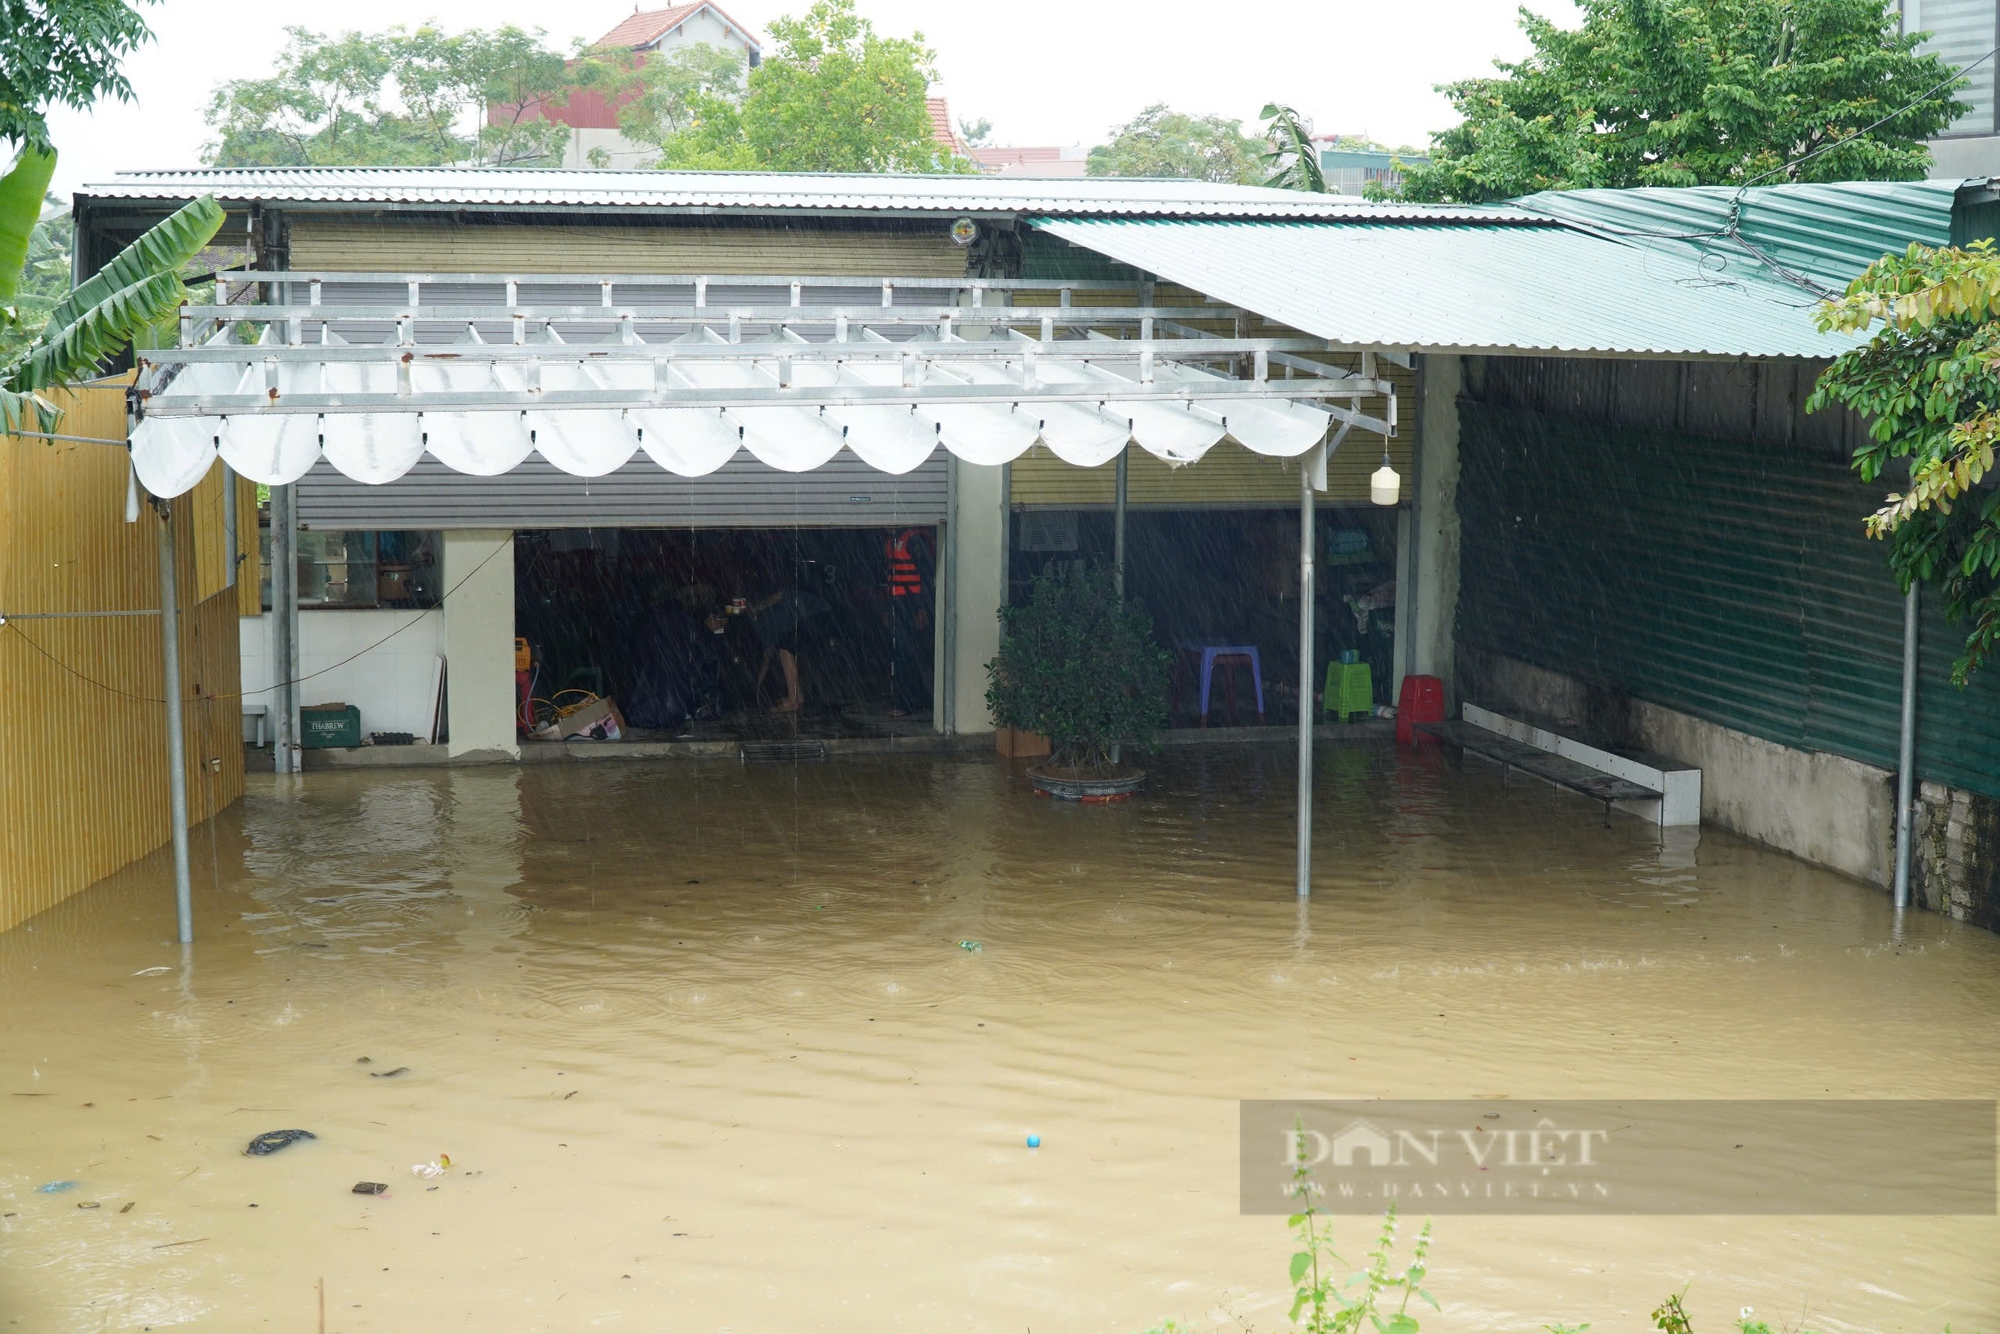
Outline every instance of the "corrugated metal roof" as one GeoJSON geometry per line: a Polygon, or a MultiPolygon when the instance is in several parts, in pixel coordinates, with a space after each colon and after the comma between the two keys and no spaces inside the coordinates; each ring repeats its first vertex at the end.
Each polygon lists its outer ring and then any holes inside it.
{"type": "Polygon", "coordinates": [[[1411,349],[1771,357],[1830,357],[1853,345],[1852,337],[1819,334],[1812,323],[1810,294],[1779,281],[1748,256],[1725,262],[1629,244],[1572,228],[1442,227],[1373,222],[1334,226],[1288,222],[1038,219],[1039,230],[1319,337],[1350,345],[1411,349]]]}
{"type": "Polygon", "coordinates": [[[1596,189],[1537,193],[1503,205],[1671,250],[1690,244],[1725,259],[1751,257],[1730,235],[1732,213],[1736,234],[1778,263],[1831,289],[1841,290],[1875,260],[1890,252],[1902,252],[1912,240],[1936,247],[1949,243],[1955,198],[1963,187],[1986,184],[1954,178],[1945,180],[1784,185],[1741,190],[1731,187],[1596,189]]]}
{"type": "Polygon", "coordinates": [[[316,168],[137,170],[80,189],[87,197],[172,202],[211,194],[225,202],[309,203],[688,210],[795,210],[949,214],[1002,212],[1069,215],[1480,222],[1547,227],[1546,219],[1478,207],[1376,203],[1348,197],[1184,180],[1103,177],[1031,178],[1016,176],[627,171],[478,168],[316,168]]]}

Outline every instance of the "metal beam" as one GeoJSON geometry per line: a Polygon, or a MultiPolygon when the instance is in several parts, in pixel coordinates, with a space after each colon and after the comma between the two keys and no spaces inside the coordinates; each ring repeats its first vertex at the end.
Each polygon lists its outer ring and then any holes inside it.
{"type": "MultiPolygon", "coordinates": [[[[1042,401],[1094,405],[1127,402],[1206,404],[1238,399],[1250,402],[1362,397],[1364,392],[1335,382],[1319,384],[1304,380],[1259,382],[1219,380],[1201,384],[1094,384],[1026,389],[1017,385],[935,384],[916,386],[796,386],[755,389],[677,390],[667,394],[622,390],[550,390],[383,393],[178,395],[148,400],[144,415],[165,418],[247,414],[336,414],[390,411],[520,411],[562,408],[641,409],[649,408],[820,407],[927,404],[979,404],[1011,408],[1042,401]]],[[[1384,421],[1323,402],[1319,406],[1341,420],[1386,434],[1393,429],[1384,421]]]]}
{"type": "Polygon", "coordinates": [[[417,305],[371,302],[363,303],[231,305],[189,305],[181,309],[186,318],[228,324],[281,324],[294,319],[312,323],[377,323],[408,319],[431,323],[506,322],[518,317],[533,322],[613,324],[628,320],[649,324],[709,324],[731,317],[762,324],[832,325],[839,320],[896,326],[935,324],[943,320],[990,325],[1036,324],[1046,317],[1062,327],[1137,322],[1145,318],[1225,320],[1254,313],[1237,307],[1119,305],[1102,307],[919,305],[897,306],[866,305],[712,304],[603,305],[474,303],[417,305]]]}
{"type": "MultiPolygon", "coordinates": [[[[451,337],[429,342],[312,343],[252,344],[205,342],[196,346],[147,350],[141,359],[150,368],[182,364],[266,365],[345,363],[384,364],[396,362],[453,364],[523,363],[639,364],[765,362],[783,356],[814,364],[893,362],[911,354],[934,364],[1012,362],[1030,354],[1062,362],[1136,361],[1143,355],[1181,361],[1322,350],[1318,340],[1307,338],[1259,339],[1063,339],[953,340],[773,341],[762,338],[733,342],[453,342],[463,333],[463,321],[449,329],[451,337]]],[[[1336,373],[1326,378],[1387,393],[1385,381],[1349,375],[1340,368],[1294,359],[1292,366],[1336,373]]]]}
{"type": "MultiPolygon", "coordinates": [[[[806,288],[863,289],[889,284],[895,289],[965,292],[980,291],[1136,291],[1148,280],[1023,278],[1019,279],[893,275],[724,274],[710,273],[650,274],[599,271],[571,273],[510,272],[474,273],[395,271],[358,272],[292,269],[254,272],[250,279],[258,284],[271,283],[473,285],[515,284],[544,286],[613,284],[617,286],[667,287],[703,284],[736,288],[800,286],[806,288]]],[[[229,282],[244,278],[245,270],[222,274],[229,282]]]]}

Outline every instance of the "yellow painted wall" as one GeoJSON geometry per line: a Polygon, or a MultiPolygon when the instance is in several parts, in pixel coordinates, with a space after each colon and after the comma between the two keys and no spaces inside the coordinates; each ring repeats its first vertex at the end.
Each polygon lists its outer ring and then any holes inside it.
{"type": "MultiPolygon", "coordinates": [[[[145,506],[137,523],[124,523],[129,456],[114,446],[0,437],[0,613],[9,617],[0,634],[0,832],[0,930],[16,925],[157,848],[170,838],[161,636],[157,615],[30,620],[31,613],[147,610],[159,607],[158,518],[145,506]]],[[[199,552],[206,537],[219,553],[220,537],[209,533],[199,497],[183,500],[177,571],[183,595],[181,638],[190,817],[205,820],[243,795],[237,598],[219,590],[198,601],[199,590],[220,588],[213,556],[205,576],[199,552]]],[[[60,433],[123,439],[123,384],[54,396],[67,410],[60,433]]],[[[172,921],[171,884],[162,885],[162,921],[172,921]]],[[[219,481],[208,481],[219,526],[219,481]]]]}
{"type": "MultiPolygon", "coordinates": [[[[1296,505],[1299,500],[1298,462],[1253,454],[1226,438],[1196,464],[1175,468],[1135,447],[1130,455],[1128,504],[1133,507],[1230,508],[1296,505]]],[[[1114,500],[1114,464],[1087,470],[1064,463],[1038,445],[1012,464],[1011,504],[1057,507],[1110,506],[1114,500]]],[[[1368,502],[1368,476],[1382,465],[1383,437],[1356,427],[1328,463],[1328,490],[1318,498],[1330,502],[1368,502]]],[[[1389,459],[1404,479],[1405,500],[1410,496],[1416,424],[1415,375],[1411,371],[1382,362],[1377,373],[1396,388],[1399,434],[1388,442],[1389,459]]],[[[1224,337],[1234,332],[1230,321],[1198,318],[1203,299],[1195,291],[1162,283],[1154,291],[1155,305],[1189,305],[1192,311],[1184,323],[1224,337]]],[[[1255,317],[1245,318],[1239,335],[1248,338],[1300,337],[1296,330],[1255,317]]],[[[1079,306],[1137,300],[1135,289],[1116,293],[1076,293],[1072,303],[1079,306]]],[[[1058,291],[1016,293],[1016,305],[1053,305],[1059,302],[1058,291]]],[[[1359,354],[1325,353],[1313,357],[1348,370],[1359,370],[1359,354]]],[[[1369,415],[1381,415],[1384,405],[1379,397],[1360,404],[1369,415]]]]}
{"type": "Polygon", "coordinates": [[[467,225],[445,218],[425,220],[300,216],[291,223],[291,265],[299,271],[483,273],[742,274],[857,276],[963,277],[967,252],[952,242],[942,224],[916,229],[864,229],[806,225],[802,223],[667,226],[467,225]]]}

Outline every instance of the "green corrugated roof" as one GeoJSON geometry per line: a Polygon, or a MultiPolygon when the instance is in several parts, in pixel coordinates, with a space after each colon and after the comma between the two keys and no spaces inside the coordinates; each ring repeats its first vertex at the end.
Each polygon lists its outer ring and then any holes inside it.
{"type": "Polygon", "coordinates": [[[1117,219],[1039,219],[1035,226],[1052,236],[1339,344],[1420,350],[1676,356],[1831,357],[1853,345],[1852,337],[1820,334],[1813,324],[1814,295],[1780,279],[1746,253],[1718,259],[1679,242],[1632,243],[1570,225],[1520,226],[1516,210],[1513,225],[1434,222],[1242,222],[1117,219]]]}
{"type": "Polygon", "coordinates": [[[1776,263],[1832,290],[1842,290],[1872,262],[1915,241],[1938,247],[1951,241],[1954,203],[1961,189],[1985,183],[1947,180],[1788,185],[1749,188],[1719,187],[1596,189],[1537,193],[1496,207],[1496,213],[1523,210],[1648,245],[1691,246],[1726,260],[1751,254],[1734,239],[1739,237],[1776,263]]]}
{"type": "Polygon", "coordinates": [[[1852,337],[1820,335],[1811,318],[1819,297],[1842,289],[1869,264],[1914,242],[1948,245],[1967,190],[1987,183],[1956,180],[1545,192],[1452,218],[1351,217],[1307,222],[1075,218],[1036,222],[1045,233],[1339,343],[1409,348],[1607,354],[1831,357],[1853,345],[1852,337]]]}

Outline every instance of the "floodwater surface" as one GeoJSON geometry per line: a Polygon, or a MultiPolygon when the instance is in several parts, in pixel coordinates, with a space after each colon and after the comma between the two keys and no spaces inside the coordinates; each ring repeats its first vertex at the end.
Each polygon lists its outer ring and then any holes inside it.
{"type": "MultiPolygon", "coordinates": [[[[1315,898],[1292,896],[1293,758],[1282,746],[1172,748],[1154,761],[1154,789],[1124,807],[1077,808],[1036,799],[1006,763],[980,758],[844,759],[802,766],[635,762],[253,778],[248,798],[194,835],[197,945],[172,944],[171,873],[159,853],[0,939],[0,1324],[36,1331],[316,1329],[323,1280],[326,1330],[1137,1331],[1164,1319],[1273,1334],[1289,1326],[1284,1219],[1238,1215],[1239,1098],[1990,1098],[2000,1086],[2000,938],[1922,914],[1895,930],[1884,894],[1713,831],[1676,839],[1565,795],[1371,744],[1321,749],[1315,898]],[[242,1153],[256,1134],[295,1127],[316,1135],[266,1157],[242,1153]]],[[[1683,1288],[1700,1334],[1732,1329],[1739,1310],[1821,1331],[2000,1328],[2000,1221],[1992,1217],[1445,1217],[1437,1218],[1426,1330],[1533,1330],[1552,1320],[1639,1331],[1661,1297],[1683,1288]]],[[[1335,1222],[1342,1251],[1358,1258],[1374,1228],[1360,1217],[1335,1222]]]]}

